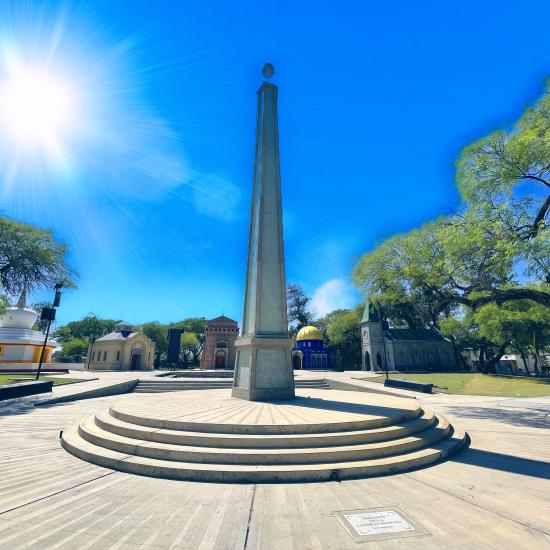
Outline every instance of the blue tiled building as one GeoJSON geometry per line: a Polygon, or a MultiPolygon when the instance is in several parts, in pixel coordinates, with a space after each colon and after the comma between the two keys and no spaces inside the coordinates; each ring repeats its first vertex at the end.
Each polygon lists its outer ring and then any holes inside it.
{"type": "Polygon", "coordinates": [[[323,337],[320,331],[315,326],[306,326],[301,328],[296,337],[296,343],[292,350],[293,367],[296,369],[327,369],[334,368],[335,364],[335,352],[325,347],[323,337]]]}

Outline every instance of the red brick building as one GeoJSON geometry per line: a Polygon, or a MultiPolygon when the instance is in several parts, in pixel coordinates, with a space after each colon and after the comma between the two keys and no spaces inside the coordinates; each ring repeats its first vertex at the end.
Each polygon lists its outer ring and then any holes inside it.
{"type": "Polygon", "coordinates": [[[237,322],[223,315],[209,321],[205,330],[205,341],[203,350],[201,355],[200,364],[200,369],[234,369],[235,361],[235,341],[238,335],[239,330],[237,322]]]}

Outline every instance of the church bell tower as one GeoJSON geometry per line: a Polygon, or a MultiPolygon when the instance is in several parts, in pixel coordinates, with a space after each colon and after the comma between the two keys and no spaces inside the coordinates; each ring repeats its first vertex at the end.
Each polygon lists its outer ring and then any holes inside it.
{"type": "Polygon", "coordinates": [[[363,315],[360,323],[361,329],[362,357],[362,370],[370,371],[375,370],[386,370],[386,356],[383,325],[379,312],[372,302],[367,298],[363,315]]]}

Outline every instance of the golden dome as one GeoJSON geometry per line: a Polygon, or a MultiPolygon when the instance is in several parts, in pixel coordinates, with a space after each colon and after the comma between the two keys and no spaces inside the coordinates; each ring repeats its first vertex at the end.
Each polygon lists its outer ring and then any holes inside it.
{"type": "Polygon", "coordinates": [[[296,341],[313,340],[323,340],[323,337],[320,331],[316,327],[312,326],[305,326],[299,330],[296,337],[296,341]]]}

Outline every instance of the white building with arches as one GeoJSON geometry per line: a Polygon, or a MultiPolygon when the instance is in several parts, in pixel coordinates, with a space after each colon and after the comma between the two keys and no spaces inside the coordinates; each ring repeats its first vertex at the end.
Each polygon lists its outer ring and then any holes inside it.
{"type": "Polygon", "coordinates": [[[118,323],[114,331],[98,339],[88,347],[89,370],[109,370],[116,371],[139,370],[153,370],[155,343],[142,332],[133,330],[132,326],[125,323],[118,323]]]}

